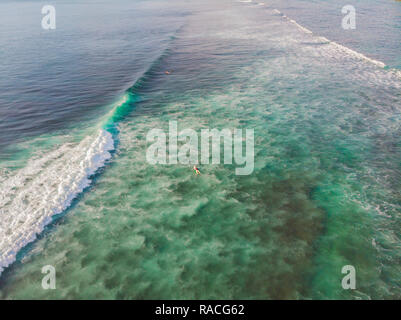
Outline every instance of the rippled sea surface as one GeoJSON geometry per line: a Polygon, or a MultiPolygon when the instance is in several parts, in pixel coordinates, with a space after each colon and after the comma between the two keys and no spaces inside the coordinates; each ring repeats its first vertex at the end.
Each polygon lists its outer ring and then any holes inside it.
{"type": "Polygon", "coordinates": [[[342,5],[332,1],[290,1],[255,2],[245,1],[56,1],[57,30],[45,31],[40,28],[42,1],[4,1],[0,7],[0,299],[339,299],[401,299],[401,167],[400,123],[401,117],[401,2],[387,0],[346,1],[357,8],[357,29],[348,31],[341,29],[342,5]],[[190,165],[151,165],[146,161],[147,133],[156,127],[167,131],[170,120],[178,121],[178,129],[232,128],[255,129],[255,169],[250,176],[235,175],[235,165],[201,165],[202,175],[195,176],[190,165]],[[341,268],[347,264],[356,267],[357,290],[343,290],[341,268]],[[57,290],[42,290],[42,266],[53,265],[57,273],[57,290]]]}

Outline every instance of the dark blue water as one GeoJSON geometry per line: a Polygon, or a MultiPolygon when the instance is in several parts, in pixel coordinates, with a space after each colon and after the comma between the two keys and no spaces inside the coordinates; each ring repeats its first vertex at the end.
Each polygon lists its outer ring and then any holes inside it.
{"type": "Polygon", "coordinates": [[[1,1],[0,7],[0,158],[11,154],[4,148],[29,137],[67,128],[92,119],[108,110],[103,108],[130,87],[166,47],[171,37],[181,25],[185,11],[176,9],[166,1],[102,1],[54,1],[56,12],[56,30],[42,30],[41,25],[41,7],[49,3],[41,1],[1,1]]]}

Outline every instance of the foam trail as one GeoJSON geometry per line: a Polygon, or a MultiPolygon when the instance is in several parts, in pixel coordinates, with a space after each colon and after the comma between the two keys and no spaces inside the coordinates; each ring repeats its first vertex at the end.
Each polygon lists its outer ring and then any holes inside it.
{"type": "MultiPolygon", "coordinates": [[[[385,68],[386,64],[382,62],[368,57],[360,53],[349,48],[339,44],[324,37],[320,37],[318,38],[322,40],[333,46],[340,51],[341,51],[349,55],[351,55],[361,60],[364,60],[374,64],[381,68],[385,68]]],[[[299,24],[294,20],[281,13],[279,10],[275,9],[272,11],[277,14],[280,14],[284,18],[295,25],[301,30],[305,33],[309,34],[313,34],[313,32],[299,24]]],[[[393,70],[394,74],[398,76],[399,77],[401,77],[401,72],[397,70],[393,70]]]]}
{"type": "Polygon", "coordinates": [[[312,34],[312,33],[313,32],[308,29],[298,24],[295,20],[291,19],[289,19],[290,22],[294,24],[301,30],[305,32],[305,33],[312,34]]]}
{"type": "MultiPolygon", "coordinates": [[[[317,37],[321,40],[336,48],[337,50],[347,54],[353,56],[358,59],[367,61],[381,68],[387,68],[386,64],[381,61],[376,60],[368,57],[364,55],[345,46],[339,44],[324,37],[317,37]]],[[[299,28],[302,31],[307,34],[313,34],[313,32],[305,27],[299,24],[293,19],[290,18],[278,10],[273,8],[273,13],[280,15],[285,19],[293,24],[299,28]]],[[[389,70],[397,77],[401,78],[401,71],[394,69],[389,70]]]]}
{"type": "Polygon", "coordinates": [[[62,212],[70,206],[72,201],[91,183],[90,177],[111,158],[110,151],[114,149],[114,143],[111,133],[101,128],[95,137],[89,136],[84,139],[78,144],[66,144],[40,158],[29,161],[26,167],[0,182],[0,274],[8,266],[15,261],[18,251],[29,243],[35,240],[37,235],[42,232],[45,226],[51,222],[54,215],[62,212]]]}
{"type": "Polygon", "coordinates": [[[330,42],[330,44],[334,46],[341,51],[345,52],[348,54],[353,55],[353,56],[362,60],[365,60],[378,66],[382,68],[386,68],[386,64],[380,61],[372,59],[364,55],[349,48],[332,41],[325,39],[330,42]]]}

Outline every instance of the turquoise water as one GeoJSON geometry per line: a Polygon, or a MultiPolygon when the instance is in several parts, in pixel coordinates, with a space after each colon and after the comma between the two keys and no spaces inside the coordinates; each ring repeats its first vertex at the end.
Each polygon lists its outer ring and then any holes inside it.
{"type": "MultiPolygon", "coordinates": [[[[224,1],[216,3],[152,3],[140,8],[164,21],[162,12],[168,12],[170,31],[153,32],[152,50],[158,56],[139,61],[132,60],[137,69],[124,71],[132,77],[115,92],[114,99],[98,97],[100,107],[85,111],[78,124],[74,117],[60,129],[22,136],[16,145],[5,146],[1,180],[0,251],[4,270],[0,277],[0,297],[4,299],[159,299],[233,299],[401,299],[400,230],[400,138],[401,75],[394,65],[393,47],[372,55],[366,50],[351,51],[309,26],[313,34],[308,33],[282,14],[298,21],[307,18],[291,16],[281,7],[264,4],[224,1]],[[234,165],[201,165],[201,176],[194,176],[189,165],[150,165],[146,160],[146,134],[153,128],[167,129],[170,120],[177,120],[179,129],[230,128],[253,128],[255,133],[255,169],[250,176],[236,176],[234,165]],[[40,268],[49,264],[55,266],[57,273],[57,290],[42,290],[40,268]],[[342,290],[341,267],[353,264],[357,273],[357,290],[342,290]],[[384,68],[379,60],[390,66],[384,68]]],[[[139,43],[135,52],[148,52],[139,43]]],[[[110,78],[100,77],[100,84],[109,83],[110,78]]],[[[144,21],[141,28],[156,28],[144,21]]],[[[73,114],[83,108],[76,104],[73,114]]]]}

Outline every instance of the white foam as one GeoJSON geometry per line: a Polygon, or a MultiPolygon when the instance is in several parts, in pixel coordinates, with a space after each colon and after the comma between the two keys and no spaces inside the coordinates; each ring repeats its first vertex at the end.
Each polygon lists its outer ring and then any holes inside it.
{"type": "Polygon", "coordinates": [[[333,41],[329,41],[331,45],[335,46],[336,47],[341,51],[342,51],[359,59],[367,61],[376,65],[382,68],[385,68],[386,66],[383,62],[376,60],[370,58],[362,54],[351,49],[341,45],[333,41]]]}
{"type": "Polygon", "coordinates": [[[0,182],[0,273],[8,266],[15,261],[18,251],[26,245],[36,239],[37,234],[43,231],[44,227],[50,222],[53,215],[61,213],[71,205],[72,200],[86,188],[91,182],[90,178],[111,156],[110,151],[114,149],[114,142],[111,134],[103,129],[95,136],[88,136],[78,144],[65,144],[53,151],[46,154],[41,158],[30,160],[25,168],[19,170],[0,182]]]}
{"type": "Polygon", "coordinates": [[[291,19],[289,19],[290,22],[294,24],[301,30],[306,33],[311,34],[313,34],[311,33],[313,32],[308,29],[298,24],[295,20],[291,19]]]}
{"type": "MultiPolygon", "coordinates": [[[[382,62],[368,57],[360,53],[349,48],[339,44],[324,37],[319,37],[317,38],[321,40],[328,43],[344,53],[345,53],[361,60],[364,60],[374,64],[381,68],[385,68],[386,64],[382,62]]],[[[309,34],[313,34],[313,32],[299,24],[295,21],[296,20],[291,19],[285,15],[282,15],[282,17],[295,25],[301,30],[305,33],[309,34]]],[[[272,10],[276,13],[281,14],[281,12],[276,9],[272,10]]],[[[401,72],[397,71],[394,72],[399,76],[401,76],[401,72]]]]}

